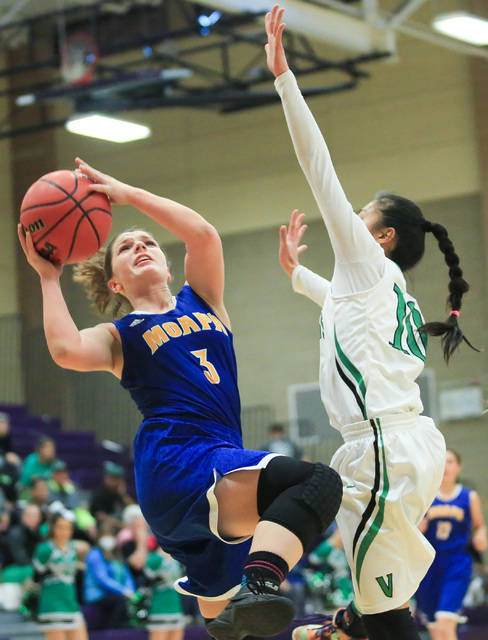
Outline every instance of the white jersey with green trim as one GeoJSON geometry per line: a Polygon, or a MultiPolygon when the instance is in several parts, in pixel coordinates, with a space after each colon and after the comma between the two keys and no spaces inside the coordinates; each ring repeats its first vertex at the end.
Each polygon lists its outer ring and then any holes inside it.
{"type": "Polygon", "coordinates": [[[275,86],[281,98],[288,126],[300,165],[312,189],[330,238],[335,257],[334,273],[330,282],[302,266],[296,267],[292,276],[293,288],[321,305],[320,380],[321,395],[332,425],[339,430],[345,425],[371,418],[406,412],[422,413],[419,386],[414,382],[424,367],[427,337],[417,331],[424,322],[416,300],[407,293],[405,279],[399,267],[386,257],[383,250],[349,203],[335,172],[329,152],[321,132],[302,95],[290,70],[276,78],[275,86]]]}
{"type": "MultiPolygon", "coordinates": [[[[385,258],[385,268],[383,276],[375,286],[366,291],[342,296],[334,296],[332,287],[324,280],[324,293],[320,324],[320,384],[321,396],[333,427],[340,430],[342,426],[376,417],[406,412],[422,413],[422,407],[419,388],[415,381],[423,368],[426,352],[426,338],[416,330],[424,322],[416,301],[405,291],[405,280],[399,268],[391,261],[385,258]]],[[[316,274],[301,265],[293,271],[293,288],[317,302],[316,274]],[[309,295],[309,284],[311,277],[315,279],[314,296],[309,295]]]]}

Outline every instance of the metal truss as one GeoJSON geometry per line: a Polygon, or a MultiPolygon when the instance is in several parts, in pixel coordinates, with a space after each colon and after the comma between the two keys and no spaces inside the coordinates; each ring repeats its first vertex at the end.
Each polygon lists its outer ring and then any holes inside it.
{"type": "MultiPolygon", "coordinates": [[[[73,113],[94,112],[112,112],[175,107],[212,108],[228,113],[259,107],[277,102],[279,97],[269,85],[272,78],[266,67],[264,51],[265,34],[256,14],[223,14],[211,27],[201,27],[198,16],[209,14],[209,8],[180,0],[167,0],[159,6],[133,5],[123,16],[107,12],[107,1],[53,12],[0,27],[0,42],[6,43],[22,33],[25,38],[22,63],[14,63],[0,69],[0,76],[11,76],[10,88],[0,92],[0,96],[10,96],[14,109],[32,109],[33,116],[37,113],[38,122],[26,127],[0,130],[0,139],[63,125],[73,113]],[[66,35],[80,30],[90,33],[98,43],[99,59],[92,79],[88,84],[66,85],[60,75],[60,23],[66,35]],[[66,118],[49,119],[49,109],[34,109],[35,105],[47,105],[61,101],[66,104],[66,118]],[[31,81],[41,72],[44,80],[31,81]]],[[[377,52],[367,55],[336,60],[325,58],[317,53],[308,39],[288,33],[285,44],[290,65],[296,75],[306,75],[329,71],[334,72],[334,81],[303,90],[305,96],[323,95],[352,89],[370,75],[361,68],[361,64],[389,56],[387,52],[377,52]]],[[[18,57],[10,53],[11,62],[18,57]]]]}

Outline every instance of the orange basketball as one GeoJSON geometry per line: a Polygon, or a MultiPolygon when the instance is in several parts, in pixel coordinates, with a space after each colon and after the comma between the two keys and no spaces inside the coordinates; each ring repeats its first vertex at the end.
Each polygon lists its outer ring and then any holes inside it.
{"type": "Polygon", "coordinates": [[[64,263],[74,263],[91,257],[104,243],[110,232],[112,218],[110,202],[107,195],[89,190],[90,181],[88,177],[69,170],[59,170],[44,175],[31,185],[24,196],[21,207],[20,221],[25,231],[30,231],[36,250],[44,257],[57,264],[64,263]]]}

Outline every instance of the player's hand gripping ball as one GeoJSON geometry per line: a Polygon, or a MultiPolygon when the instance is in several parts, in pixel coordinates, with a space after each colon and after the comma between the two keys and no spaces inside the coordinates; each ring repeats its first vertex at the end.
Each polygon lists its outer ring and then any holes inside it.
{"type": "Polygon", "coordinates": [[[55,264],[74,263],[91,257],[105,243],[110,231],[112,218],[110,202],[106,194],[90,190],[91,180],[79,171],[61,170],[46,174],[33,183],[27,191],[22,201],[20,220],[24,230],[30,232],[36,249],[41,255],[55,264]]]}

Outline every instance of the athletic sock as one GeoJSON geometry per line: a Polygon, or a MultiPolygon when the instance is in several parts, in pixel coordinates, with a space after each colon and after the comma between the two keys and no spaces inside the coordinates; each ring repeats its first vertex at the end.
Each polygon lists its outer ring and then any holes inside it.
{"type": "Polygon", "coordinates": [[[250,554],[247,559],[243,572],[244,576],[243,584],[246,584],[252,592],[256,589],[259,593],[271,593],[276,594],[279,590],[280,585],[284,580],[289,570],[287,562],[280,556],[271,552],[263,551],[259,551],[250,554]]]}

